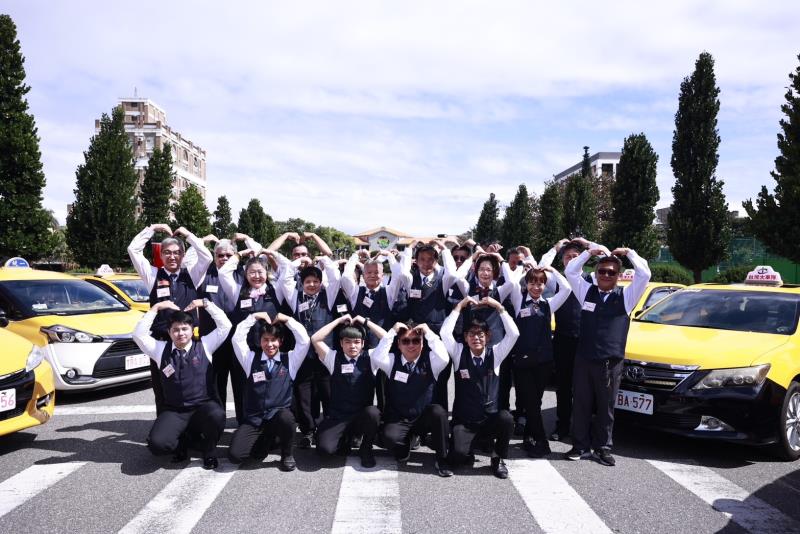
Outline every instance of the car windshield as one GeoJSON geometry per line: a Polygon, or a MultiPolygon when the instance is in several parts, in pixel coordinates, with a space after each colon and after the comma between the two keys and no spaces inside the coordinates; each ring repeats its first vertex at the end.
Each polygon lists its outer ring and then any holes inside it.
{"type": "Polygon", "coordinates": [[[15,280],[0,283],[0,287],[17,303],[23,315],[29,316],[38,315],[72,315],[112,311],[123,311],[129,309],[128,306],[118,301],[102,290],[83,280],[15,280]]]}
{"type": "Polygon", "coordinates": [[[753,291],[703,290],[689,289],[677,292],[656,304],[640,316],[636,321],[670,325],[788,335],[793,333],[797,326],[800,295],[753,291]]]}
{"type": "Polygon", "coordinates": [[[144,282],[140,279],[136,279],[134,280],[116,280],[112,282],[123,291],[129,298],[135,302],[149,302],[149,293],[144,282]]]}

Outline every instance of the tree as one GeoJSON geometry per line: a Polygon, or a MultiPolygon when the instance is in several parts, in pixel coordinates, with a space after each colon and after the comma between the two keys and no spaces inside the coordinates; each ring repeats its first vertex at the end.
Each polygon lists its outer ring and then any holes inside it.
{"type": "Polygon", "coordinates": [[[499,205],[494,193],[490,193],[490,197],[484,204],[474,231],[474,240],[480,244],[488,244],[500,240],[501,234],[501,224],[499,218],[499,205]]]}
{"type": "Polygon", "coordinates": [[[170,143],[165,143],[163,149],[156,147],[148,163],[141,186],[139,196],[142,208],[142,212],[139,222],[140,226],[169,222],[172,196],[172,187],[174,176],[172,168],[173,161],[170,143]]]}
{"type": "Polygon", "coordinates": [[[24,96],[31,90],[25,83],[24,59],[13,20],[7,15],[0,15],[0,257],[22,256],[32,260],[46,256],[54,244],[51,239],[48,215],[42,207],[42,191],[45,184],[45,178],[42,168],[38,134],[33,115],[28,112],[28,103],[24,96]]]}
{"type": "Polygon", "coordinates": [[[247,207],[239,212],[238,231],[248,235],[266,247],[276,238],[276,228],[272,218],[264,212],[259,200],[255,199],[251,199],[247,207]]]}
{"type": "Polygon", "coordinates": [[[788,258],[796,263],[800,262],[800,65],[795,72],[789,74],[790,85],[785,95],[786,102],[780,107],[785,117],[779,121],[782,132],[777,135],[777,143],[780,154],[775,160],[775,170],[770,174],[776,182],[774,194],[770,193],[766,186],[762,186],[754,207],[752,200],[748,199],[743,205],[750,218],[749,227],[770,251],[788,258]]]}
{"type": "Polygon", "coordinates": [[[233,237],[237,230],[236,226],[232,221],[232,214],[230,205],[227,197],[223,195],[218,198],[217,208],[214,212],[214,221],[212,225],[212,233],[220,239],[233,237]]]}
{"type": "Polygon", "coordinates": [[[658,255],[659,247],[656,231],[653,224],[655,216],[654,208],[659,198],[659,194],[656,179],[658,156],[643,133],[628,136],[624,141],[614,183],[611,189],[611,217],[603,241],[612,247],[621,246],[632,248],[641,256],[650,259],[654,258],[658,255]]]}
{"type": "Polygon", "coordinates": [[[720,141],[717,128],[717,116],[720,105],[714,71],[714,60],[708,52],[702,52],[696,62],[694,73],[682,81],[673,137],[671,164],[676,181],[672,189],[674,199],[667,222],[667,239],[671,254],[681,264],[692,271],[695,282],[701,282],[701,271],[725,259],[730,234],[727,204],[722,190],[723,182],[717,179],[715,173],[718,162],[718,148],[720,141]]]}
{"type": "Polygon", "coordinates": [[[111,118],[106,113],[101,116],[99,132],[91,138],[89,148],[84,154],[85,163],[78,166],[76,173],[75,201],[67,218],[67,241],[77,262],[86,266],[98,266],[105,263],[115,266],[129,265],[127,247],[135,232],[136,185],[137,181],[129,139],[124,129],[124,112],[120,106],[113,110],[111,118]]]}
{"type": "Polygon", "coordinates": [[[562,237],[583,237],[590,240],[594,240],[597,228],[597,210],[594,187],[591,170],[585,165],[588,161],[588,146],[584,157],[584,168],[580,174],[573,174],[566,178],[564,187],[563,200],[562,237]]]}
{"type": "MultiPolygon", "coordinates": [[[[326,242],[333,252],[341,257],[345,257],[354,250],[354,240],[351,236],[335,228],[324,226],[317,226],[312,222],[304,220],[300,218],[292,218],[285,221],[279,221],[275,223],[276,236],[288,232],[294,232],[298,233],[309,232],[315,233],[326,242]]],[[[292,241],[287,241],[282,248],[282,252],[287,256],[296,243],[292,241]]],[[[305,243],[309,250],[310,255],[317,255],[319,252],[312,241],[306,241],[305,243]]]]}
{"type": "Polygon", "coordinates": [[[175,223],[177,227],[184,227],[196,235],[201,237],[211,232],[210,215],[203,198],[198,188],[194,184],[190,184],[180,195],[177,202],[174,207],[174,211],[175,223]]]}
{"type": "Polygon", "coordinates": [[[562,229],[563,202],[561,189],[557,183],[551,181],[545,183],[545,188],[542,194],[539,198],[539,206],[538,229],[535,236],[532,251],[535,258],[539,258],[559,240],[563,237],[562,229]]]}
{"type": "Polygon", "coordinates": [[[517,192],[513,200],[506,210],[502,224],[502,242],[506,248],[518,246],[522,245],[531,248],[533,247],[534,231],[534,223],[532,203],[525,184],[520,184],[517,192]]]}

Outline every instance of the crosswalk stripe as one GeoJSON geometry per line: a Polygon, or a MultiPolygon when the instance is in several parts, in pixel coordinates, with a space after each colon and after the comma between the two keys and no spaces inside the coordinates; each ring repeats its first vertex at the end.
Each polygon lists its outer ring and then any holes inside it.
{"type": "Polygon", "coordinates": [[[66,463],[34,465],[9,478],[0,484],[0,518],[28,500],[37,495],[86,464],[86,462],[64,462],[66,463]]]}
{"type": "Polygon", "coordinates": [[[399,533],[402,529],[398,478],[398,474],[395,461],[378,457],[378,465],[372,469],[365,469],[360,466],[360,460],[351,456],[347,460],[344,470],[333,524],[331,530],[333,534],[380,533],[399,533]]]}
{"type": "Polygon", "coordinates": [[[525,460],[508,460],[510,478],[533,517],[543,531],[549,533],[570,533],[579,532],[586,534],[612,532],[576,491],[547,460],[525,460]]]}
{"type": "Polygon", "coordinates": [[[186,467],[161,490],[119,533],[132,534],[160,532],[168,532],[172,534],[189,533],[227,484],[236,471],[235,465],[220,460],[220,467],[216,470],[206,470],[197,464],[186,467]]]}
{"type": "MultiPolygon", "coordinates": [[[[57,406],[54,413],[58,416],[100,415],[130,414],[137,413],[156,413],[155,405],[150,404],[144,405],[109,405],[87,406],[57,406]]],[[[226,411],[231,412],[235,410],[233,403],[226,403],[226,411]]]]}
{"type": "Polygon", "coordinates": [[[800,532],[800,523],[765,502],[734,483],[721,476],[711,469],[692,463],[677,463],[654,460],[646,460],[676,482],[750,532],[800,532]]]}

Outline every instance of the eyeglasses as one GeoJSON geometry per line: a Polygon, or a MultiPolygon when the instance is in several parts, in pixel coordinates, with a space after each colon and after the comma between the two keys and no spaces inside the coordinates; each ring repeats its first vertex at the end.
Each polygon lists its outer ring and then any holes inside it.
{"type": "Polygon", "coordinates": [[[486,337],[486,333],[482,331],[469,331],[465,334],[469,337],[480,338],[484,338],[486,337]]]}
{"type": "Polygon", "coordinates": [[[617,271],[613,269],[608,269],[600,268],[596,270],[597,275],[605,276],[614,277],[618,275],[617,271]]]}
{"type": "Polygon", "coordinates": [[[421,344],[421,338],[419,337],[414,337],[412,338],[404,338],[399,340],[400,345],[417,345],[421,344]]]}
{"type": "Polygon", "coordinates": [[[229,258],[233,256],[235,254],[231,253],[220,253],[216,254],[217,259],[218,258],[229,258]]]}
{"type": "Polygon", "coordinates": [[[163,250],[161,253],[162,256],[173,257],[179,257],[183,255],[183,252],[179,250],[177,251],[173,251],[163,250]]]}

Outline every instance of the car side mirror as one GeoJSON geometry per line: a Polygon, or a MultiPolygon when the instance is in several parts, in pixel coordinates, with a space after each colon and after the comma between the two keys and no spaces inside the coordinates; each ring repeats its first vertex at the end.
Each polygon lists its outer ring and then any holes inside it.
{"type": "Polygon", "coordinates": [[[0,309],[0,327],[3,328],[7,327],[9,323],[9,321],[4,311],[0,309]]]}

